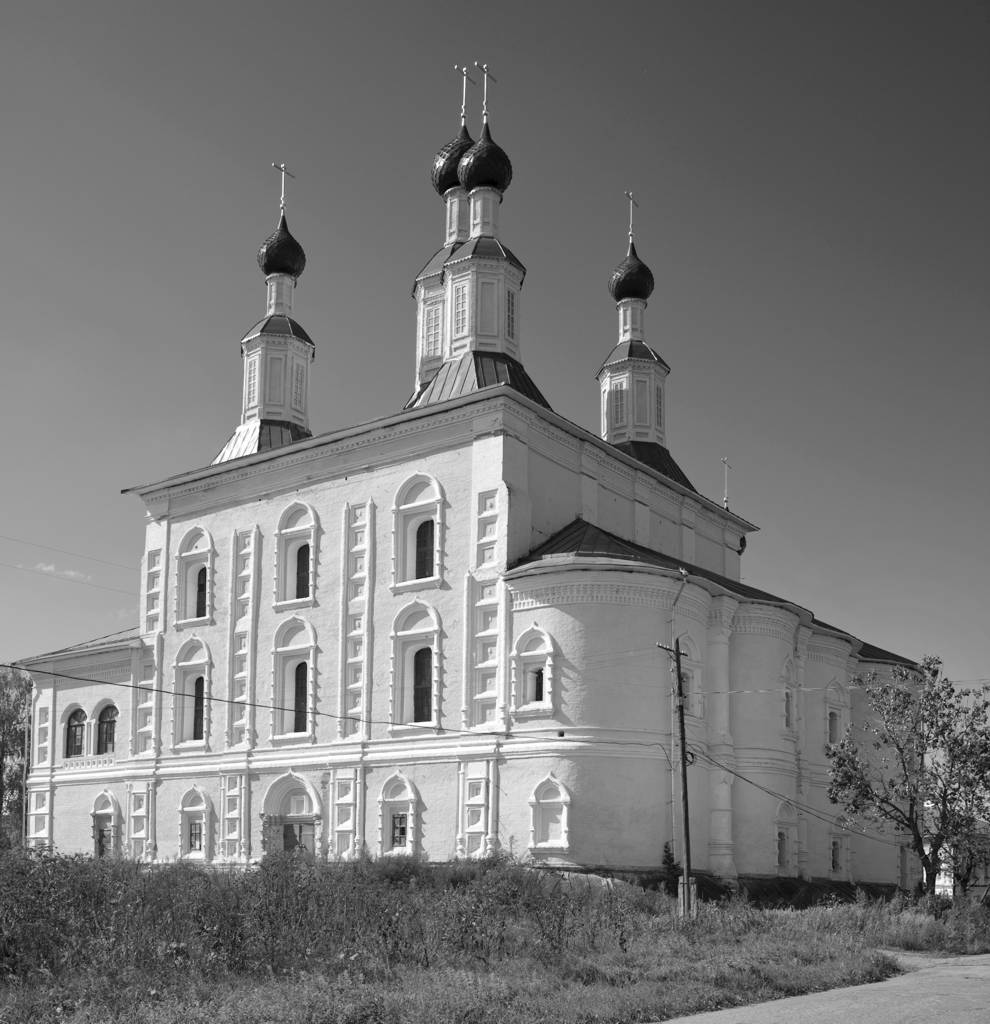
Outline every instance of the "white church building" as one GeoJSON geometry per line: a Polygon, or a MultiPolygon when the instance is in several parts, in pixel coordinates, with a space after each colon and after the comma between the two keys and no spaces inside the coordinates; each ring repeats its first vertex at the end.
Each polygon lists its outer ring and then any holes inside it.
{"type": "Polygon", "coordinates": [[[240,421],[212,464],[129,490],[147,509],[137,629],[29,659],[35,689],[27,835],[32,846],[153,861],[252,862],[274,851],[304,847],[321,859],[412,855],[436,861],[502,852],[542,865],[618,871],[657,871],[665,842],[682,858],[677,734],[670,659],[656,644],[679,641],[684,653],[692,861],[697,870],[722,878],[779,876],[892,883],[906,881],[906,850],[848,830],[827,798],[826,744],[862,712],[853,676],[910,662],[818,620],[801,605],[740,582],[740,564],[752,524],[696,490],[667,448],[668,364],[648,343],[645,316],[654,278],[632,244],[608,283],[618,316],[615,342],[598,371],[602,426],[598,437],[554,412],[523,366],[521,293],[526,268],[501,240],[499,218],[513,168],[489,131],[487,113],[477,142],[465,128],[435,156],[431,180],[443,203],[443,244],[415,277],[415,390],[403,408],[350,428],[312,437],[308,411],[309,373],[318,348],[293,316],[293,297],[307,260],[283,215],[257,256],[268,289],[265,315],[241,340],[243,391],[240,421]]]}

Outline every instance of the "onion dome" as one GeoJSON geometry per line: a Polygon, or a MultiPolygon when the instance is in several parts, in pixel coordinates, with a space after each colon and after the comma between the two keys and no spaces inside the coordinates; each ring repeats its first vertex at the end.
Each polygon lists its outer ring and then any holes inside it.
{"type": "Polygon", "coordinates": [[[303,273],[306,263],[306,256],[301,246],[289,231],[283,209],[276,231],[259,247],[257,258],[259,266],[266,276],[274,274],[285,274],[297,279],[303,273]]]}
{"type": "Polygon", "coordinates": [[[457,174],[460,184],[468,190],[484,186],[492,187],[503,193],[508,187],[512,178],[512,168],[510,160],[504,150],[493,141],[486,121],[483,127],[480,139],[461,157],[457,170],[457,174]]]}
{"type": "Polygon", "coordinates": [[[431,175],[432,184],[436,191],[442,196],[451,188],[458,186],[458,166],[462,156],[475,144],[466,127],[462,124],[458,135],[441,148],[434,159],[431,175]]]}
{"type": "Polygon", "coordinates": [[[647,300],[653,292],[655,284],[653,274],[647,265],[639,259],[633,242],[630,238],[627,256],[613,271],[608,284],[609,291],[616,302],[629,298],[647,300]]]}

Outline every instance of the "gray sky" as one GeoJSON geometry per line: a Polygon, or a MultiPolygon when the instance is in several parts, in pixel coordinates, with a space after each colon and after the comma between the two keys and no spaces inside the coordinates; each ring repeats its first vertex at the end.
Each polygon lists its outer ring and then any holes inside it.
{"type": "MultiPolygon", "coordinates": [[[[625,253],[625,188],[638,192],[637,247],[658,281],[646,318],[647,338],[671,366],[667,429],[672,452],[700,491],[721,498],[721,456],[731,458],[731,508],[761,527],[743,559],[744,579],[809,607],[821,618],[910,657],[940,652],[953,678],[990,677],[985,624],[990,594],[987,376],[990,369],[990,133],[990,14],[985,3],[696,2],[432,4],[90,3],[16,5],[4,11],[0,53],[0,369],[4,381],[0,462],[0,660],[23,656],[135,624],[144,509],[119,489],[210,463],[239,421],[240,336],[264,312],[265,290],[254,252],[277,222],[279,180],[269,163],[284,159],[299,177],[289,184],[288,220],[310,259],[296,293],[295,314],[318,344],[310,407],[314,433],[398,410],[414,386],[414,275],[442,241],[442,205],[428,183],[433,153],[457,131],[460,95],[452,64],[488,60],[498,81],[490,88],[491,129],[516,171],[501,212],[501,236],[529,268],[520,309],[524,363],[557,412],[597,431],[597,369],[617,337],[606,277],[625,253]]],[[[480,93],[469,94],[469,128],[480,130],[480,93]]]]}

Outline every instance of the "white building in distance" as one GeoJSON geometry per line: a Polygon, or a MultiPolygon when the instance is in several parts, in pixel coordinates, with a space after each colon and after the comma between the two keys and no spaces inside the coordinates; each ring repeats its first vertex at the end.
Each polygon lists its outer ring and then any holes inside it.
{"type": "Polygon", "coordinates": [[[500,239],[499,217],[513,169],[491,136],[486,118],[477,143],[465,128],[436,157],[431,178],[444,206],[444,243],[416,276],[415,391],[401,411],[314,438],[309,429],[307,380],[318,348],[293,316],[293,296],[307,261],[284,216],[258,253],[267,288],[267,312],[242,340],[243,398],[240,422],[211,465],[130,490],[148,510],[137,629],[26,661],[35,681],[28,831],[32,845],[153,861],[250,862],[274,851],[303,847],[324,859],[411,854],[434,860],[505,852],[540,864],[615,871],[656,872],[667,841],[681,858],[677,735],[669,658],[656,644],[679,642],[684,654],[692,850],[695,868],[721,878],[780,876],[890,883],[906,881],[906,849],[848,830],[828,800],[825,744],[861,713],[854,676],[910,662],[817,620],[801,605],[740,583],[740,562],[752,524],[697,491],[668,451],[666,414],[670,367],[646,341],[645,312],[655,282],[632,243],[608,284],[619,315],[616,342],[600,367],[601,434],[597,437],[554,412],[523,366],[521,293],[526,268],[500,239]]]}

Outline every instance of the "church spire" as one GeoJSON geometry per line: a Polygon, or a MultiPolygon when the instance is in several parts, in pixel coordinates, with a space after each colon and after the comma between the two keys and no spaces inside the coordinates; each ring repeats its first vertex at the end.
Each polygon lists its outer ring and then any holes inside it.
{"type": "Polygon", "coordinates": [[[295,177],[281,164],[272,163],[273,167],[283,174],[279,221],[275,231],[259,247],[257,261],[266,281],[267,292],[266,315],[248,331],[241,341],[243,372],[241,422],[213,464],[277,447],[311,436],[308,418],[308,389],[310,365],[315,357],[315,345],[305,331],[291,316],[294,288],[306,265],[306,254],[289,230],[285,214],[285,177],[295,177]]]}
{"type": "Polygon", "coordinates": [[[645,341],[644,312],[655,285],[651,269],[639,258],[634,241],[633,208],[638,205],[631,192],[625,192],[629,205],[628,247],[626,257],[613,271],[607,285],[619,315],[619,340],[596,375],[601,389],[601,437],[613,444],[623,446],[628,443],[665,446],[665,383],[670,367],[645,341]]]}

